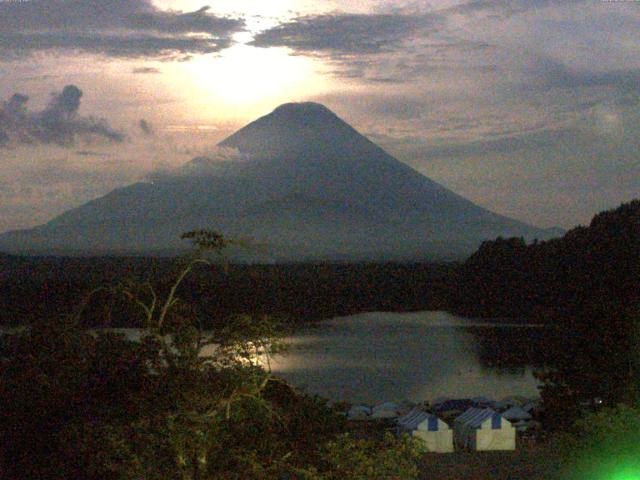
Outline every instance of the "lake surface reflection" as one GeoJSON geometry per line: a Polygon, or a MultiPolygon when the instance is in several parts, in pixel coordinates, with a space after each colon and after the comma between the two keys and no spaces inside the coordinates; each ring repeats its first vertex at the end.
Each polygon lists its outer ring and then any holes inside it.
{"type": "Polygon", "coordinates": [[[400,400],[406,398],[416,401],[429,400],[440,396],[465,397],[481,395],[497,399],[512,395],[537,396],[537,381],[533,375],[534,368],[543,361],[540,348],[546,332],[544,328],[506,324],[494,324],[455,316],[445,312],[381,313],[376,312],[336,318],[302,329],[287,340],[291,348],[285,356],[277,357],[272,365],[274,373],[306,391],[336,400],[373,403],[385,400],[400,400]]]}
{"type": "MultiPolygon", "coordinates": [[[[463,397],[484,396],[494,399],[500,399],[511,395],[538,396],[537,382],[532,372],[544,362],[544,341],[552,333],[549,329],[511,324],[499,324],[459,317],[445,312],[427,311],[412,313],[392,313],[376,312],[336,318],[303,327],[286,340],[290,347],[286,355],[276,357],[272,362],[273,373],[284,378],[305,391],[335,400],[370,403],[408,399],[415,401],[432,400],[437,397],[463,397]]],[[[132,340],[140,339],[141,331],[134,329],[112,329],[123,333],[132,340]]],[[[15,329],[0,329],[0,333],[15,329]]]]}

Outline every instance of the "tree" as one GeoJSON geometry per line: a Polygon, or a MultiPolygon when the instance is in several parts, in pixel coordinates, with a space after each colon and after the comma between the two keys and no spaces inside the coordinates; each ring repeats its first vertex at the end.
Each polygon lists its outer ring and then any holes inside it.
{"type": "Polygon", "coordinates": [[[415,479],[415,448],[408,439],[397,442],[388,437],[383,443],[356,441],[346,434],[345,421],[321,399],[304,395],[271,374],[268,358],[281,349],[281,329],[268,317],[233,316],[218,328],[205,332],[200,329],[192,308],[180,300],[179,290],[183,280],[196,265],[211,263],[202,253],[217,253],[230,243],[215,232],[202,231],[186,234],[198,248],[198,254],[188,259],[165,294],[157,293],[150,283],[122,282],[95,290],[71,316],[61,319],[45,319],[2,339],[0,358],[0,470],[8,479],[196,479],[292,478],[335,479],[339,472],[365,472],[377,465],[376,478],[415,479]],[[97,298],[103,301],[105,295],[126,299],[143,315],[144,325],[137,340],[112,331],[88,331],[81,322],[86,305],[97,298]]]}

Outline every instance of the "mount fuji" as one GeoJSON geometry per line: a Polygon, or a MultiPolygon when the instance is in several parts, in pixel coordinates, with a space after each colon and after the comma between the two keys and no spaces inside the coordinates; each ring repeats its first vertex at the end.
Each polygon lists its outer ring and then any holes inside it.
{"type": "Polygon", "coordinates": [[[64,213],[39,227],[0,234],[0,250],[9,253],[81,255],[116,254],[152,255],[176,253],[190,247],[178,237],[183,231],[206,228],[219,231],[229,237],[250,237],[265,247],[258,253],[237,253],[239,259],[253,256],[253,260],[402,260],[462,258],[475,250],[482,241],[500,236],[547,239],[550,232],[486,210],[424,176],[393,157],[359,133],[324,106],[314,103],[293,103],[283,105],[241,129],[220,143],[221,147],[237,153],[240,159],[220,161],[199,156],[172,174],[158,175],[152,180],[117,189],[104,196],[64,213]]]}

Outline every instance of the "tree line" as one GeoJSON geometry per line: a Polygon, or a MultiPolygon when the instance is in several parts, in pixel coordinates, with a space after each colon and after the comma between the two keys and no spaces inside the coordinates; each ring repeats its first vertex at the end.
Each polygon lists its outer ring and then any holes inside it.
{"type": "MultiPolygon", "coordinates": [[[[227,265],[224,269],[205,265],[197,265],[185,281],[183,296],[201,312],[201,322],[238,313],[275,315],[299,323],[367,311],[412,311],[445,309],[450,302],[451,285],[455,282],[456,265],[419,263],[351,264],[331,263],[266,265],[227,265]]],[[[159,292],[169,289],[169,280],[186,260],[170,258],[101,257],[97,258],[0,256],[0,325],[17,325],[54,313],[72,312],[78,298],[101,285],[117,283],[124,279],[134,282],[151,283],[159,292]]],[[[124,303],[111,309],[109,325],[122,327],[139,325],[139,312],[129,312],[129,305],[124,303]]],[[[105,321],[102,300],[94,301],[88,322],[98,325],[105,321]]]]}
{"type": "Polygon", "coordinates": [[[459,269],[458,285],[453,302],[461,313],[492,317],[522,317],[538,323],[559,322],[566,318],[573,317],[587,304],[616,303],[622,305],[635,305],[640,299],[638,284],[640,270],[640,200],[634,200],[615,209],[597,214],[588,226],[580,226],[569,231],[561,238],[528,244],[521,238],[501,238],[485,242],[459,269]]]}

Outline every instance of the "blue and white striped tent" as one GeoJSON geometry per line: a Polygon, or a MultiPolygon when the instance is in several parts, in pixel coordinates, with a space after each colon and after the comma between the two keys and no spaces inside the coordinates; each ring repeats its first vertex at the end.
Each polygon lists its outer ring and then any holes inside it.
{"type": "Polygon", "coordinates": [[[428,450],[434,452],[453,452],[453,432],[449,426],[435,415],[424,411],[418,408],[414,408],[413,410],[398,419],[398,433],[407,433],[424,441],[428,450]]]}
{"type": "Polygon", "coordinates": [[[516,431],[512,424],[499,413],[490,408],[478,408],[472,407],[455,419],[454,427],[455,433],[455,441],[457,446],[462,449],[477,450],[511,450],[515,449],[515,445],[516,431]]]}
{"type": "Polygon", "coordinates": [[[491,429],[497,429],[501,428],[502,416],[501,414],[496,412],[490,408],[481,408],[471,407],[461,415],[455,419],[455,423],[464,423],[475,428],[481,428],[482,424],[491,418],[491,429]]]}

